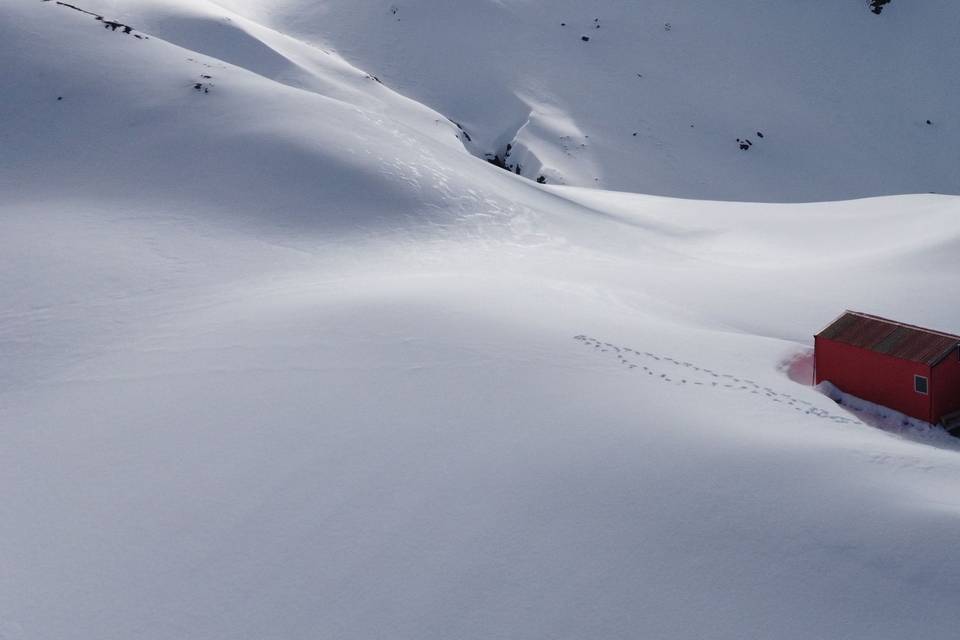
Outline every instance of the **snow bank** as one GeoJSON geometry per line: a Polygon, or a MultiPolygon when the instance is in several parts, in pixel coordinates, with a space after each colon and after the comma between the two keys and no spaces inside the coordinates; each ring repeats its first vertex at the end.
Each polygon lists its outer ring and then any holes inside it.
{"type": "Polygon", "coordinates": [[[917,441],[954,450],[960,452],[960,441],[949,434],[940,426],[916,419],[882,405],[876,404],[843,392],[827,380],[815,386],[819,391],[846,409],[871,426],[917,441]]]}

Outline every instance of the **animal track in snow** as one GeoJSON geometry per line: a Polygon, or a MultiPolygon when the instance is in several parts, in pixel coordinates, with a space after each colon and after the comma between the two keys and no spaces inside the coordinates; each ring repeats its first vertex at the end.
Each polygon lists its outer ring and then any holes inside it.
{"type": "Polygon", "coordinates": [[[698,366],[693,363],[668,356],[615,345],[581,334],[573,339],[601,353],[615,353],[619,363],[631,371],[637,369],[646,375],[676,386],[695,386],[715,388],[757,396],[790,408],[801,413],[841,424],[865,424],[859,420],[835,414],[815,406],[809,401],[797,398],[790,394],[778,391],[768,386],[763,386],[752,380],[698,366]]]}

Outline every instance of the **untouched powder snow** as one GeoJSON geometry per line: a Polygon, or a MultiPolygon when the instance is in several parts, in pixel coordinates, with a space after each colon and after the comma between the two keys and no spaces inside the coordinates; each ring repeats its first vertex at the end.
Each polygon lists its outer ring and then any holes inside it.
{"type": "MultiPolygon", "coordinates": [[[[388,76],[330,36],[355,37],[365,3],[320,2],[292,29],[294,3],[77,0],[78,6],[131,27],[129,34],[61,4],[10,2],[0,18],[0,133],[6,160],[0,168],[0,639],[475,639],[955,638],[960,557],[953,549],[960,520],[960,446],[945,436],[880,429],[810,386],[802,373],[814,332],[848,306],[957,332],[956,304],[949,296],[960,274],[960,197],[925,193],[803,205],[688,200],[547,184],[510,174],[473,156],[494,126],[473,121],[388,76]],[[471,142],[448,117],[481,134],[471,142]]],[[[828,163],[778,193],[781,199],[920,190],[916,172],[850,171],[848,182],[828,163]]],[[[588,129],[580,112],[530,93],[512,123],[529,139],[517,151],[548,158],[535,141],[588,129]]],[[[779,168],[766,161],[770,175],[730,169],[730,192],[711,195],[757,199],[774,193],[779,168]]],[[[712,157],[652,191],[704,196],[690,184],[712,157]]],[[[547,3],[480,2],[472,15],[534,11],[547,3]]],[[[870,20],[904,20],[911,3],[895,2],[870,20]]],[[[371,57],[385,36],[370,19],[371,57]]],[[[598,153],[597,168],[630,167],[598,153]]],[[[932,161],[948,191],[951,166],[932,161]]],[[[397,4],[401,21],[421,4],[397,4]]],[[[895,148],[896,130],[876,148],[895,148]]],[[[921,15],[948,6],[931,1],[921,15]]]]}

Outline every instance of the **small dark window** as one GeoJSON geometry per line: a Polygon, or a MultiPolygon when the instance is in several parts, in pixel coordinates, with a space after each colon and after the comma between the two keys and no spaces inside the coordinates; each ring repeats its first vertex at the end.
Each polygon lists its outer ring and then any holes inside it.
{"type": "Polygon", "coordinates": [[[915,375],[915,392],[926,395],[928,392],[928,380],[926,377],[915,375]]]}

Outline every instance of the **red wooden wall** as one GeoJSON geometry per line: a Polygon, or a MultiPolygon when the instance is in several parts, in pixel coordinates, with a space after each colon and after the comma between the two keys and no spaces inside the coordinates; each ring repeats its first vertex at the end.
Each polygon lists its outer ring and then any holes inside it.
{"type": "MultiPolygon", "coordinates": [[[[879,404],[924,421],[931,422],[931,401],[934,390],[929,367],[924,364],[896,358],[879,353],[836,342],[820,337],[815,337],[815,350],[816,383],[828,380],[842,391],[873,403],[879,404]],[[916,392],[914,388],[914,374],[928,377],[928,394],[924,395],[916,392]]],[[[952,369],[944,377],[946,386],[952,383],[953,374],[952,369]]]]}
{"type": "Polygon", "coordinates": [[[956,349],[933,368],[932,376],[933,401],[933,418],[936,422],[944,415],[960,410],[960,356],[956,349]]]}

